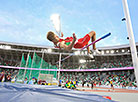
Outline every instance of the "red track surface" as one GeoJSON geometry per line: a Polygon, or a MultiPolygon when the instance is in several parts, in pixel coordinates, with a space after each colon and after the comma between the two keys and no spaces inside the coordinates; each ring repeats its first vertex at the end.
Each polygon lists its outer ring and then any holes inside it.
{"type": "Polygon", "coordinates": [[[84,88],[82,89],[78,89],[81,91],[94,92],[109,92],[122,93],[138,93],[138,90],[122,89],[118,88],[114,88],[114,90],[110,89],[112,88],[99,87],[94,87],[92,91],[92,89],[85,89],[86,88],[88,87],[84,87],[78,86],[78,88],[81,87],[79,88],[84,88]]]}

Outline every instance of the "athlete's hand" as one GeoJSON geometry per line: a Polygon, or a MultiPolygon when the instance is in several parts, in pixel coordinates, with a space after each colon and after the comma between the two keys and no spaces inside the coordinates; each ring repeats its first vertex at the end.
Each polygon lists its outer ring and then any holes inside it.
{"type": "Polygon", "coordinates": [[[75,33],[73,33],[73,39],[75,42],[77,38],[76,37],[75,33]]]}
{"type": "Polygon", "coordinates": [[[62,31],[61,33],[61,37],[63,37],[64,36],[62,31]]]}

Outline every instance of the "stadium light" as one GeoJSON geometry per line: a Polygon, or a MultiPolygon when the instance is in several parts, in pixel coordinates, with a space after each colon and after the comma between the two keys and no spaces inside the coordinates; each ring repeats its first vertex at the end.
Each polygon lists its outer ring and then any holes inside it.
{"type": "Polygon", "coordinates": [[[42,52],[47,52],[47,49],[41,49],[42,52]]]}
{"type": "Polygon", "coordinates": [[[47,52],[51,53],[52,51],[52,49],[48,49],[47,52]]]}
{"type": "Polygon", "coordinates": [[[118,50],[115,51],[118,53],[118,50]]]}
{"type": "Polygon", "coordinates": [[[3,49],[8,49],[6,50],[11,49],[11,46],[5,45],[4,45],[0,45],[0,48],[3,49]]]}
{"type": "Polygon", "coordinates": [[[112,55],[114,52],[114,50],[111,50],[112,55]]]}
{"type": "Polygon", "coordinates": [[[83,63],[85,63],[87,61],[83,59],[79,59],[81,60],[78,62],[83,63]]]}
{"type": "Polygon", "coordinates": [[[109,53],[109,50],[107,50],[106,53],[109,53]]]}
{"type": "Polygon", "coordinates": [[[5,50],[6,48],[7,50],[12,48],[10,47],[12,46],[5,46],[5,50]]]}
{"type": "Polygon", "coordinates": [[[1,44],[0,46],[1,50],[3,47],[1,44]]]}
{"type": "Polygon", "coordinates": [[[122,48],[122,52],[125,52],[124,48],[123,50],[122,48]]]}

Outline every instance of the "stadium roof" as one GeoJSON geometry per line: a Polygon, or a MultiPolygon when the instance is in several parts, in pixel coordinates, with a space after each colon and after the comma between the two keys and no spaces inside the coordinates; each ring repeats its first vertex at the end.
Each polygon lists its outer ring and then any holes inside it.
{"type": "MultiPolygon", "coordinates": [[[[45,45],[47,46],[44,45],[40,45],[30,44],[18,43],[12,42],[0,41],[0,44],[13,45],[18,46],[31,47],[45,48],[47,48],[58,49],[53,46],[49,46],[45,45]]],[[[106,49],[114,49],[125,48],[129,47],[129,44],[124,44],[122,45],[108,46],[103,47],[99,47],[97,48],[101,50],[106,49]]],[[[138,42],[136,42],[136,46],[138,46],[138,42]]]]}
{"type": "MultiPolygon", "coordinates": [[[[129,44],[125,44],[121,45],[111,46],[101,47],[99,47],[97,48],[102,50],[105,49],[114,49],[125,48],[130,47],[129,44]]],[[[138,42],[136,42],[136,46],[138,46],[138,42]]]]}

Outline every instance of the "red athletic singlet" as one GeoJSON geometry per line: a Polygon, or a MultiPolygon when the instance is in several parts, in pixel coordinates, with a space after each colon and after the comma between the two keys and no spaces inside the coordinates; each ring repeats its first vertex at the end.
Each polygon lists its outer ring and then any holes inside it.
{"type": "MultiPolygon", "coordinates": [[[[87,44],[88,44],[88,43],[90,39],[90,38],[89,34],[87,34],[82,38],[78,39],[76,43],[74,44],[74,48],[79,48],[77,49],[82,48],[87,44]]],[[[64,39],[60,39],[59,42],[65,41],[65,43],[72,42],[73,41],[73,37],[68,37],[64,39]]],[[[60,48],[59,45],[58,48],[60,48]]]]}

